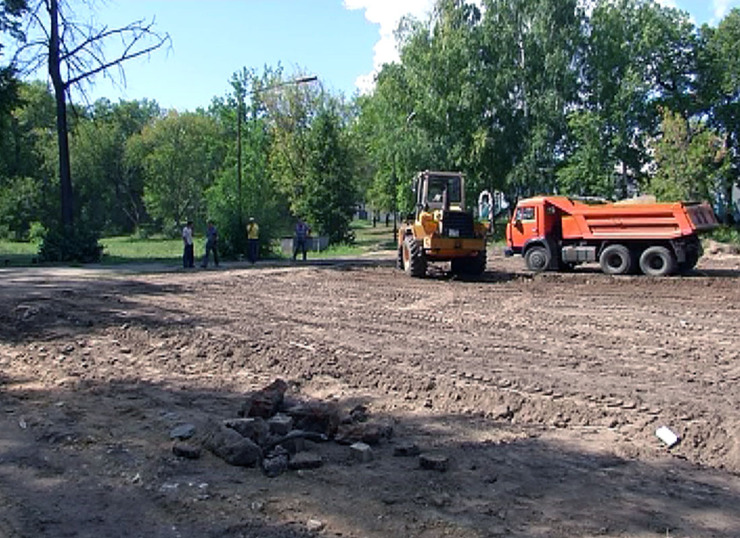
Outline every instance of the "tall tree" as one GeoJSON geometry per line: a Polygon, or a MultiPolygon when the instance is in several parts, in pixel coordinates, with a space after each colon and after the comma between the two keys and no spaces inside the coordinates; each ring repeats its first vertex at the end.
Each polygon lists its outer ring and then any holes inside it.
{"type": "Polygon", "coordinates": [[[307,140],[307,160],[304,164],[306,170],[303,194],[294,199],[294,207],[297,213],[313,223],[319,233],[327,236],[334,243],[354,241],[349,225],[352,219],[357,199],[353,174],[352,154],[337,103],[330,100],[324,103],[313,118],[307,140]]]}
{"type": "Polygon", "coordinates": [[[491,88],[484,111],[488,119],[488,134],[495,152],[491,157],[497,164],[496,174],[506,177],[508,190],[512,196],[552,191],[555,186],[555,175],[567,126],[566,113],[576,98],[578,69],[581,44],[582,12],[576,0],[518,0],[514,2],[503,0],[488,0],[486,4],[483,26],[486,67],[486,86],[491,88]]]}
{"type": "Polygon", "coordinates": [[[726,135],[731,165],[725,190],[722,194],[724,215],[727,222],[732,220],[734,212],[740,213],[740,207],[732,207],[732,193],[733,185],[740,185],[740,9],[735,8],[714,28],[707,26],[702,27],[701,34],[703,46],[700,53],[699,88],[704,108],[703,112],[708,116],[710,124],[726,135]]]}
{"type": "Polygon", "coordinates": [[[645,142],[658,133],[660,122],[660,107],[667,107],[688,117],[696,108],[691,98],[696,69],[696,43],[693,26],[686,13],[660,5],[652,0],[598,0],[585,27],[586,42],[581,80],[581,106],[597,117],[603,132],[594,142],[605,147],[609,158],[601,174],[611,174],[616,170],[613,197],[624,197],[638,189],[651,158],[645,142]]]}
{"type": "Polygon", "coordinates": [[[152,101],[132,101],[113,104],[104,98],[96,102],[77,123],[71,133],[70,143],[72,153],[75,157],[72,163],[72,169],[76,182],[76,190],[82,213],[88,216],[86,223],[93,225],[94,229],[110,234],[131,233],[139,227],[145,214],[143,203],[143,174],[140,163],[127,159],[125,153],[127,140],[132,136],[141,132],[143,128],[160,115],[159,107],[152,101]]]}
{"type": "Polygon", "coordinates": [[[725,141],[702,121],[688,121],[679,114],[665,108],[661,125],[662,133],[653,145],[657,170],[648,183],[647,190],[661,200],[671,201],[680,200],[715,200],[717,194],[723,192],[729,164],[725,141]]]}
{"type": "Polygon", "coordinates": [[[202,225],[205,219],[206,201],[205,196],[224,160],[225,148],[217,125],[213,118],[201,112],[179,114],[173,110],[169,115],[144,128],[141,134],[130,137],[127,152],[127,159],[143,163],[145,178],[144,197],[149,214],[160,221],[168,231],[179,229],[189,218],[202,225]]]}
{"type": "Polygon", "coordinates": [[[41,41],[31,41],[21,52],[27,60],[27,67],[31,70],[46,62],[54,91],[56,104],[59,165],[61,224],[70,235],[74,232],[73,225],[75,212],[69,150],[67,107],[68,94],[71,88],[113,68],[119,68],[128,60],[148,54],[164,45],[169,39],[168,35],[160,35],[154,29],[154,22],[137,21],[119,28],[97,27],[76,21],[70,4],[64,0],[38,0],[30,7],[31,27],[35,26],[44,37],[41,41]],[[123,44],[121,48],[113,48],[114,39],[123,44]],[[109,47],[117,53],[108,58],[109,47]]]}

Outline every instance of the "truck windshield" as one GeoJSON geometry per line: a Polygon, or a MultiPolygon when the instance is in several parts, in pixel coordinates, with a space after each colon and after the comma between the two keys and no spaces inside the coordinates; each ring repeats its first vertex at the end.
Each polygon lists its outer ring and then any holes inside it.
{"type": "Polygon", "coordinates": [[[439,176],[430,176],[428,183],[428,201],[432,203],[441,203],[443,199],[443,192],[447,187],[447,195],[449,203],[453,204],[457,204],[461,203],[461,181],[459,177],[439,176]]]}

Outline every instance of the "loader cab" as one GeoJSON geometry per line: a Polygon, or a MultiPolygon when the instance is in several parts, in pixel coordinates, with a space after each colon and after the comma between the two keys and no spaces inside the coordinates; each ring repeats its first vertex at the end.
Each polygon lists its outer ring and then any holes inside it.
{"type": "Polygon", "coordinates": [[[464,178],[460,173],[426,171],[419,174],[415,181],[417,215],[423,211],[431,212],[438,210],[464,211],[465,204],[464,195],[464,178]]]}

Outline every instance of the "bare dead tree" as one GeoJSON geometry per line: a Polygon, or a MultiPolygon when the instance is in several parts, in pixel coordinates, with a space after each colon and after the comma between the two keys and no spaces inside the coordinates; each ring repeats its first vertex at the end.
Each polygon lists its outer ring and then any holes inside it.
{"type": "Polygon", "coordinates": [[[74,200],[70,162],[67,116],[67,101],[71,87],[77,87],[84,93],[83,82],[91,82],[95,76],[100,75],[111,77],[110,70],[117,70],[119,79],[126,81],[122,65],[126,61],[149,54],[170,42],[169,34],[158,33],[154,26],[155,21],[138,20],[116,29],[98,25],[94,22],[81,22],[75,19],[70,3],[65,0],[38,0],[30,6],[28,24],[25,34],[30,38],[16,53],[16,58],[22,63],[24,72],[33,72],[46,63],[54,91],[56,103],[57,129],[61,199],[61,217],[64,228],[70,230],[74,223],[74,200]],[[108,55],[111,49],[115,50],[112,56],[108,55]]]}

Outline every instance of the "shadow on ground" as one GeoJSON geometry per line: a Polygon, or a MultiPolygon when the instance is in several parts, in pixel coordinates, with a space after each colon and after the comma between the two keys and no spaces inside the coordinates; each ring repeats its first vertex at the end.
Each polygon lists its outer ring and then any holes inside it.
{"type": "MultiPolygon", "coordinates": [[[[0,382],[0,402],[5,411],[0,430],[0,535],[47,537],[69,536],[230,537],[300,538],[313,535],[304,528],[309,518],[325,523],[328,535],[365,537],[384,536],[640,536],[653,535],[734,537],[740,530],[740,497],[718,474],[677,461],[659,464],[634,461],[600,453],[583,453],[529,434],[496,438],[512,426],[462,415],[408,416],[394,413],[380,418],[395,423],[396,436],[374,449],[375,458],[370,464],[353,461],[348,447],[326,442],[308,447],[324,457],[324,467],[268,478],[259,469],[230,466],[206,451],[199,460],[181,460],[172,454],[169,433],[175,425],[189,421],[200,430],[207,421],[235,417],[242,394],[195,388],[180,389],[139,380],[87,383],[59,390],[35,391],[13,389],[12,376],[5,374],[0,382]],[[414,440],[422,450],[450,456],[449,470],[442,472],[420,470],[417,458],[393,457],[393,446],[414,440]],[[489,431],[492,439],[460,441],[472,431],[489,431]]],[[[339,401],[340,407],[349,408],[357,401],[339,401]]]]}

